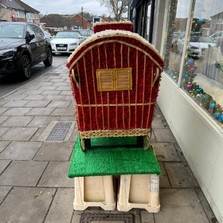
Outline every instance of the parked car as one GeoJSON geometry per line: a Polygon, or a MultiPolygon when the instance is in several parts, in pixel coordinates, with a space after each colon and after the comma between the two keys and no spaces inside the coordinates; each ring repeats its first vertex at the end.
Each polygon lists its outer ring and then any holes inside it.
{"type": "Polygon", "coordinates": [[[72,53],[84,40],[84,39],[79,32],[75,31],[59,31],[56,35],[51,41],[51,45],[53,54],[60,53],[72,53]]]}
{"type": "MultiPolygon", "coordinates": [[[[206,49],[210,47],[214,47],[216,46],[216,42],[215,44],[214,41],[211,37],[205,36],[195,35],[191,35],[190,38],[189,42],[189,46],[188,51],[193,54],[196,54],[198,58],[202,57],[204,54],[206,49]]],[[[183,52],[183,48],[185,44],[185,36],[181,37],[183,38],[178,39],[177,44],[177,51],[181,53],[183,52]]]]}
{"type": "Polygon", "coordinates": [[[31,78],[31,67],[36,64],[43,62],[47,66],[52,66],[52,51],[51,46],[49,40],[45,36],[42,30],[39,26],[30,23],[22,22],[0,22],[0,75],[5,75],[14,74],[25,80],[31,78]]]}
{"type": "Polygon", "coordinates": [[[215,43],[216,43],[217,47],[219,47],[222,54],[223,56],[223,31],[220,31],[216,32],[209,37],[213,38],[215,43]]]}
{"type": "Polygon", "coordinates": [[[217,44],[218,40],[219,40],[223,38],[223,31],[218,31],[213,34],[209,36],[212,38],[213,38],[214,42],[216,42],[217,44]]]}
{"type": "Polygon", "coordinates": [[[48,31],[44,31],[44,33],[47,39],[48,38],[50,41],[52,38],[52,36],[48,31]]]}
{"type": "Polygon", "coordinates": [[[84,39],[86,39],[92,35],[93,33],[93,31],[89,29],[79,29],[74,31],[78,31],[81,35],[81,37],[82,35],[84,39]]]}

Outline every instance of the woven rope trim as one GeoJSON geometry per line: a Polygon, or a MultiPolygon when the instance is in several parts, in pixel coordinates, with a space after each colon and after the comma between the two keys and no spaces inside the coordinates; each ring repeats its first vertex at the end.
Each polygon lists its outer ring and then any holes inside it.
{"type": "Polygon", "coordinates": [[[145,136],[149,134],[150,133],[150,129],[134,129],[130,130],[97,130],[85,131],[79,132],[81,137],[81,138],[85,138],[102,137],[117,137],[134,136],[145,136]]]}

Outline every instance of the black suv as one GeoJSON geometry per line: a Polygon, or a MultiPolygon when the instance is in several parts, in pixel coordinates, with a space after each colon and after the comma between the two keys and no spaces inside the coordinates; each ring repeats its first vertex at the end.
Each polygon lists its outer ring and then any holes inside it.
{"type": "Polygon", "coordinates": [[[0,75],[4,75],[13,74],[19,75],[23,80],[29,79],[31,75],[31,66],[43,62],[47,66],[52,66],[52,51],[51,46],[49,40],[44,33],[42,29],[38,26],[34,24],[23,22],[0,22],[0,75]]]}

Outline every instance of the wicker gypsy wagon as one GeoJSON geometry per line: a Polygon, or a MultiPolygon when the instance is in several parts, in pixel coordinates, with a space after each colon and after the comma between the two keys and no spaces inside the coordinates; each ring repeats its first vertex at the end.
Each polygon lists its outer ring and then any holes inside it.
{"type": "Polygon", "coordinates": [[[155,104],[157,98],[161,73],[163,66],[163,59],[151,44],[137,34],[132,32],[132,24],[128,22],[114,23],[100,23],[96,25],[94,29],[95,33],[78,47],[72,54],[67,61],[67,65],[73,93],[76,102],[77,114],[77,123],[82,145],[82,149],[85,150],[85,144],[90,138],[97,137],[111,137],[134,136],[147,136],[149,135],[153,118],[155,104]]]}

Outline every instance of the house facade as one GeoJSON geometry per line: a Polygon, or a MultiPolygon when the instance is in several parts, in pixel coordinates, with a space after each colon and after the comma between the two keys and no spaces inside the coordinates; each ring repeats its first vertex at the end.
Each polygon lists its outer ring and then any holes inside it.
{"type": "Polygon", "coordinates": [[[83,16],[79,13],[80,14],[77,14],[73,16],[72,15],[72,20],[76,21],[77,26],[79,26],[76,28],[87,29],[91,29],[92,27],[92,21],[90,21],[83,16]]]}
{"type": "Polygon", "coordinates": [[[0,21],[16,21],[31,22],[37,24],[41,23],[40,22],[40,18],[39,11],[36,10],[23,2],[19,0],[13,0],[9,1],[4,1],[0,3],[0,21]]]}
{"type": "Polygon", "coordinates": [[[217,31],[223,31],[223,12],[219,12],[221,13],[218,13],[212,16],[211,19],[211,29],[212,33],[216,32],[217,31]]]}

